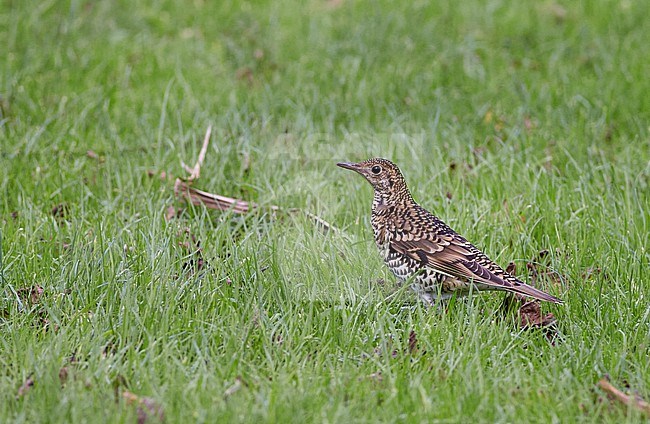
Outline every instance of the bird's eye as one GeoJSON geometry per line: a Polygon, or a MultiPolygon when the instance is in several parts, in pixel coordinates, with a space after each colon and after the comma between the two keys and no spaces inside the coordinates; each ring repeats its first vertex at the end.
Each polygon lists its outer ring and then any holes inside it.
{"type": "Polygon", "coordinates": [[[382,170],[380,166],[376,165],[371,168],[371,172],[376,175],[378,175],[381,171],[382,170]]]}

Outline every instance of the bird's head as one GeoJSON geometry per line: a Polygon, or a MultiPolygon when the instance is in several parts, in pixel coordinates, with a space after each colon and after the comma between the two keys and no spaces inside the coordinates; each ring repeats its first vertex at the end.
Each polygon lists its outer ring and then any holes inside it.
{"type": "Polygon", "coordinates": [[[402,200],[405,201],[411,199],[405,180],[399,168],[389,160],[381,158],[373,158],[362,162],[356,163],[346,163],[348,162],[337,163],[337,166],[355,171],[360,174],[373,186],[376,198],[378,196],[385,200],[398,201],[402,200]]]}

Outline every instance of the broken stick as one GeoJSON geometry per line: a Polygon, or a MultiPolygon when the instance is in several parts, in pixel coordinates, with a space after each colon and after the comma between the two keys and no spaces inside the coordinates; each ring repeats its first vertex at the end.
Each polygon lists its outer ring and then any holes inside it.
{"type": "Polygon", "coordinates": [[[607,393],[613,398],[619,401],[627,406],[631,406],[645,413],[646,414],[650,415],[650,403],[636,396],[631,396],[618,389],[610,383],[610,382],[606,376],[598,382],[598,386],[607,393]]]}

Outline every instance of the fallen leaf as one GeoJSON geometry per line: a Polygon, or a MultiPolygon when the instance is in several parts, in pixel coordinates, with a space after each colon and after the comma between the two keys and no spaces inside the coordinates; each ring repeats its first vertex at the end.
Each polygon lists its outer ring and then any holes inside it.
{"type": "MultiPolygon", "coordinates": [[[[543,314],[541,308],[541,302],[538,300],[530,300],[521,294],[515,293],[508,293],[505,298],[500,308],[505,315],[515,310],[517,311],[518,321],[519,327],[524,330],[537,329],[542,329],[549,340],[553,345],[557,337],[556,319],[552,313],[543,314]]],[[[510,262],[506,268],[506,272],[512,275],[516,275],[516,263],[510,262]]],[[[537,255],[540,261],[547,257],[549,251],[543,250],[537,255]]],[[[529,270],[533,270],[537,273],[537,264],[528,261],[527,266],[529,270]]],[[[537,277],[531,279],[531,286],[537,284],[537,277]]]]}
{"type": "Polygon", "coordinates": [[[418,350],[417,345],[418,343],[416,334],[414,330],[411,330],[409,334],[408,346],[409,354],[413,354],[417,353],[418,350]]]}
{"type": "Polygon", "coordinates": [[[546,258],[548,257],[549,253],[548,249],[544,249],[538,252],[538,262],[540,262],[546,258]]]}
{"type": "Polygon", "coordinates": [[[243,68],[239,68],[236,72],[236,76],[237,80],[245,80],[251,86],[254,82],[253,71],[248,67],[241,67],[243,68]]]}
{"type": "Polygon", "coordinates": [[[550,326],[556,322],[555,316],[551,313],[543,315],[541,311],[541,306],[539,300],[533,300],[527,301],[523,298],[524,303],[519,310],[519,314],[521,322],[521,326],[523,329],[534,328],[542,328],[550,326]]]}
{"type": "Polygon", "coordinates": [[[54,206],[51,211],[51,215],[55,217],[56,219],[60,220],[64,220],[68,216],[70,208],[69,207],[67,203],[61,203],[54,206]]]}
{"type": "Polygon", "coordinates": [[[164,412],[162,406],[153,399],[151,398],[143,397],[137,410],[138,420],[137,419],[138,424],[143,424],[150,418],[154,418],[161,422],[164,421],[164,412]]]}
{"type": "Polygon", "coordinates": [[[156,402],[153,398],[147,397],[141,397],[129,391],[123,391],[122,396],[128,405],[137,405],[137,417],[138,415],[137,424],[144,424],[151,418],[157,419],[159,421],[164,421],[164,412],[162,406],[156,402]]]}
{"type": "Polygon", "coordinates": [[[179,216],[181,211],[180,209],[175,207],[171,205],[167,207],[165,215],[165,220],[169,221],[179,216]]]}
{"type": "Polygon", "coordinates": [[[18,399],[24,397],[31,389],[33,387],[35,382],[33,378],[33,374],[30,374],[20,387],[17,392],[16,399],[18,399]]]}
{"type": "Polygon", "coordinates": [[[38,303],[43,293],[43,288],[39,285],[34,285],[30,287],[19,288],[16,292],[19,298],[23,302],[27,302],[33,305],[38,303]]]}
{"type": "Polygon", "coordinates": [[[65,385],[66,381],[67,382],[69,375],[69,371],[67,366],[64,366],[60,368],[59,373],[59,378],[61,385],[65,385]]]}

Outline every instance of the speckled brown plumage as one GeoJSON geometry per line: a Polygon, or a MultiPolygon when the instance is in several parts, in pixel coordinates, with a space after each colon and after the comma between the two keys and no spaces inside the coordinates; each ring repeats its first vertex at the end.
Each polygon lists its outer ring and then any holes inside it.
{"type": "Polygon", "coordinates": [[[447,299],[455,293],[463,295],[468,294],[472,287],[476,290],[500,290],[518,293],[548,302],[563,303],[559,299],[526,284],[505,271],[474,246],[438,218],[414,202],[399,168],[387,159],[375,158],[359,163],[338,163],[341,168],[353,170],[364,176],[374,189],[371,220],[375,241],[386,264],[400,281],[411,281],[413,288],[429,305],[438,299],[447,299]]]}

